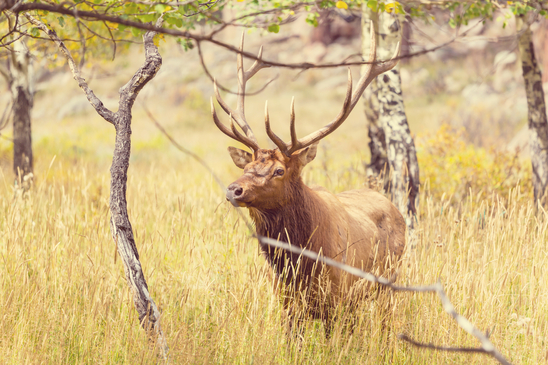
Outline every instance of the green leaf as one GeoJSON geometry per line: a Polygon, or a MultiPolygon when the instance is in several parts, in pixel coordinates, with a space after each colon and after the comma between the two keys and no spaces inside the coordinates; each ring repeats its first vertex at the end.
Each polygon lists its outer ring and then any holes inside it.
{"type": "Polygon", "coordinates": [[[319,14],[317,13],[310,13],[312,14],[308,14],[306,20],[307,23],[315,27],[319,26],[318,25],[318,18],[319,14]]]}
{"type": "Polygon", "coordinates": [[[378,4],[378,7],[380,12],[384,12],[385,10],[385,6],[384,2],[380,2],[382,3],[378,4]]]}
{"type": "Polygon", "coordinates": [[[60,17],[57,17],[60,26],[63,27],[65,26],[65,21],[63,17],[62,16],[58,16],[60,17]]]}
{"type": "Polygon", "coordinates": [[[39,28],[35,27],[32,27],[30,30],[30,34],[34,37],[38,37],[39,35],[39,28]]]}
{"type": "Polygon", "coordinates": [[[138,17],[141,21],[145,23],[152,22],[155,20],[156,16],[155,14],[145,14],[138,17]]]}
{"type": "Polygon", "coordinates": [[[273,33],[278,33],[280,28],[278,24],[272,24],[270,25],[269,25],[267,29],[269,33],[270,32],[273,33]]]}
{"type": "Polygon", "coordinates": [[[132,33],[134,37],[139,37],[140,33],[140,29],[132,27],[131,30],[132,33]]]}
{"type": "Polygon", "coordinates": [[[159,4],[155,5],[155,11],[159,13],[163,13],[167,8],[167,6],[163,4],[159,4]]]}
{"type": "Polygon", "coordinates": [[[167,23],[171,25],[175,25],[177,19],[173,17],[169,16],[165,16],[164,19],[166,22],[167,23]]]}
{"type": "Polygon", "coordinates": [[[376,0],[368,0],[367,3],[367,7],[368,7],[373,10],[372,11],[376,12],[377,11],[377,7],[378,1],[376,0]]]}

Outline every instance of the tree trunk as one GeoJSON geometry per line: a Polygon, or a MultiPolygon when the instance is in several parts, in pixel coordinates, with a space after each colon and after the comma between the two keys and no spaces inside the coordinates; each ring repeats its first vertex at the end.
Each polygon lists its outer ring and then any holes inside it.
{"type": "Polygon", "coordinates": [[[33,157],[31,139],[31,112],[33,105],[34,88],[32,76],[32,63],[30,53],[22,39],[13,44],[13,51],[10,57],[9,71],[10,73],[10,86],[13,102],[12,107],[13,129],[13,167],[17,182],[25,184],[23,186],[28,188],[32,180],[33,166],[33,157]]]}
{"type": "MultiPolygon", "coordinates": [[[[101,117],[114,125],[116,131],[115,146],[111,168],[110,204],[111,220],[110,220],[112,235],[123,263],[128,285],[132,291],[135,305],[141,325],[147,333],[158,345],[163,357],[167,362],[169,349],[160,324],[160,312],[150,294],[143,272],[134,238],[131,224],[128,216],[126,195],[127,185],[127,178],[131,149],[131,133],[132,109],[134,102],[140,91],[158,72],[162,63],[162,59],[157,48],[154,44],[153,39],[155,32],[149,31],[143,36],[145,52],[145,62],[133,76],[127,84],[120,88],[119,110],[115,113],[106,108],[102,102],[97,97],[80,74],[78,67],[69,51],[53,30],[49,29],[43,23],[29,15],[25,14],[28,19],[48,35],[57,45],[67,59],[74,78],[85,93],[90,103],[101,117]]],[[[161,18],[157,21],[156,26],[161,26],[161,18]]]]}
{"type": "MultiPolygon", "coordinates": [[[[528,27],[522,31],[518,42],[527,101],[528,112],[529,141],[533,174],[533,179],[534,195],[535,201],[545,207],[547,206],[548,168],[548,125],[544,95],[542,84],[542,73],[536,61],[532,39],[531,31],[528,25],[524,26],[528,27]]],[[[517,29],[521,29],[524,25],[523,16],[518,16],[516,20],[517,29]]]]}
{"type": "MultiPolygon", "coordinates": [[[[374,112],[368,115],[371,154],[372,158],[371,163],[368,167],[371,172],[378,174],[383,155],[379,152],[384,152],[388,163],[390,176],[389,181],[392,200],[404,216],[408,227],[412,228],[418,202],[419,188],[419,169],[413,137],[411,135],[405,112],[398,65],[391,70],[377,77],[376,88],[372,89],[372,93],[376,93],[376,98],[378,102],[378,120],[374,122],[374,112]],[[380,137],[384,133],[384,142],[380,137]]],[[[384,60],[389,59],[401,37],[401,27],[398,18],[386,13],[369,15],[371,19],[378,16],[379,44],[377,51],[377,59],[384,60]]],[[[363,26],[363,40],[368,37],[368,27],[363,26]]],[[[374,97],[370,103],[374,105],[374,97]]],[[[364,8],[364,14],[368,9],[364,8]]]]}
{"type": "MultiPolygon", "coordinates": [[[[379,106],[377,81],[375,78],[363,92],[364,109],[368,132],[370,155],[370,163],[365,166],[366,170],[366,175],[371,179],[379,179],[385,191],[389,190],[389,180],[388,173],[389,165],[386,150],[386,140],[383,128],[379,123],[379,106]]],[[[369,33],[370,27],[370,22],[373,21],[375,30],[378,30],[378,17],[377,13],[372,11],[364,2],[362,5],[362,54],[368,55],[371,45],[369,33]]],[[[376,43],[379,44],[378,31],[377,32],[376,43]]],[[[362,73],[365,71],[366,65],[362,66],[362,73]]]]}
{"type": "MultiPolygon", "coordinates": [[[[402,31],[401,40],[400,57],[405,57],[400,60],[400,65],[405,65],[409,63],[408,55],[410,54],[411,44],[411,25],[410,27],[411,20],[411,16],[407,14],[404,19],[402,23],[402,31]]],[[[409,7],[407,7],[406,11],[409,12],[409,7]]]]}

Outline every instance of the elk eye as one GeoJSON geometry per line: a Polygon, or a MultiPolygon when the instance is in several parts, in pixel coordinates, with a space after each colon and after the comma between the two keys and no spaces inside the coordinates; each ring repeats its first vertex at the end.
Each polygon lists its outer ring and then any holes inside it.
{"type": "Polygon", "coordinates": [[[276,170],[274,175],[277,176],[283,176],[284,172],[284,170],[280,168],[276,170]]]}

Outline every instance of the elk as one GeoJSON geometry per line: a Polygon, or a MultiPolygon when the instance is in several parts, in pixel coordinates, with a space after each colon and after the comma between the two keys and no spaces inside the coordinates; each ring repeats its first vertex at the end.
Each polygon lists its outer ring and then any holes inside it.
{"type": "MultiPolygon", "coordinates": [[[[244,72],[242,53],[237,56],[238,89],[236,110],[231,109],[221,97],[215,81],[214,92],[220,107],[229,115],[230,127],[221,123],[211,99],[211,111],[214,123],[224,134],[250,148],[252,153],[233,147],[228,147],[229,153],[237,167],[243,169],[243,175],[227,187],[226,197],[235,207],[247,207],[254,223],[257,234],[290,243],[366,271],[373,271],[381,275],[389,273],[403,253],[405,245],[405,222],[399,211],[388,199],[378,192],[365,188],[347,191],[335,195],[320,187],[310,187],[304,184],[300,174],[303,168],[315,158],[318,142],[334,131],[343,123],[359,100],[364,90],[375,77],[393,68],[397,62],[398,49],[389,61],[382,63],[376,62],[376,47],[373,27],[371,27],[371,47],[366,70],[358,82],[356,91],[352,93],[352,77],[349,69],[347,87],[342,109],[332,122],[299,140],[295,130],[294,98],[290,110],[290,127],[291,143],[286,143],[271,130],[267,103],[265,107],[265,121],[266,133],[277,147],[276,149],[261,149],[247,121],[244,112],[245,89],[247,81],[261,69],[269,66],[262,62],[262,46],[254,64],[244,72]],[[235,123],[240,127],[243,133],[236,128],[235,123]]],[[[314,317],[329,321],[329,310],[342,300],[353,301],[352,296],[357,296],[355,288],[358,278],[344,273],[340,269],[329,268],[295,254],[276,251],[260,241],[261,249],[277,276],[287,283],[295,283],[292,299],[305,297],[302,302],[309,307],[305,310],[314,317]],[[304,297],[300,290],[308,290],[304,297]]],[[[243,35],[239,49],[243,51],[243,35]]]]}

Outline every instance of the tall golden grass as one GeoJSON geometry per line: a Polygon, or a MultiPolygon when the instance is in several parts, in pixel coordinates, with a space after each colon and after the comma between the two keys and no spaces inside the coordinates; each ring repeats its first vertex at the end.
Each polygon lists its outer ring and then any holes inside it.
{"type": "MultiPolygon", "coordinates": [[[[150,292],[162,311],[162,324],[169,344],[172,363],[319,364],[398,364],[495,363],[488,356],[437,352],[415,348],[397,339],[402,332],[419,341],[452,346],[479,346],[478,342],[459,328],[443,309],[434,294],[396,293],[389,298],[394,304],[388,320],[381,318],[380,304],[372,298],[364,301],[356,313],[357,326],[353,333],[337,322],[330,338],[326,339],[321,321],[305,321],[302,342],[290,341],[285,334],[283,308],[273,291],[268,268],[246,226],[224,198],[224,194],[205,170],[164,143],[137,145],[128,183],[129,212],[150,292]]],[[[35,188],[20,196],[13,192],[10,169],[3,165],[0,186],[0,364],[150,364],[158,362],[157,352],[140,327],[125,280],[121,260],[117,260],[108,222],[109,158],[68,149],[53,160],[52,145],[38,145],[35,188]]],[[[530,198],[515,188],[506,197],[471,195],[457,203],[449,197],[433,198],[425,187],[421,199],[415,241],[410,245],[399,276],[398,284],[426,284],[441,280],[457,311],[472,321],[480,330],[492,332],[491,341],[514,364],[548,364],[548,222],[545,211],[536,212],[530,198]]],[[[317,160],[306,169],[304,179],[336,192],[362,186],[365,179],[359,167],[361,156],[349,154],[333,163],[321,151],[317,160]]],[[[209,160],[228,183],[239,173],[226,154],[209,160]]],[[[208,142],[212,145],[229,143],[221,136],[208,142]]]]}

